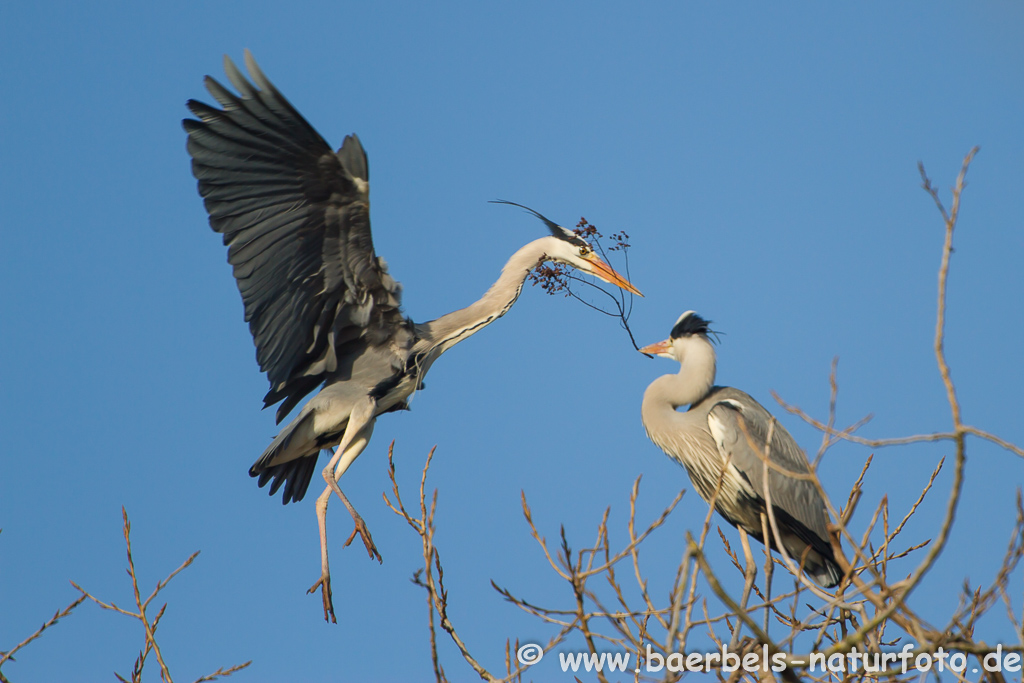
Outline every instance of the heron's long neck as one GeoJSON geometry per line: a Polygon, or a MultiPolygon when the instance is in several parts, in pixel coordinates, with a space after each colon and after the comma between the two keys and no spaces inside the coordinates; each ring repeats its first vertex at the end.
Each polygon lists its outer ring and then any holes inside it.
{"type": "Polygon", "coordinates": [[[645,393],[642,408],[645,415],[654,410],[661,409],[674,411],[678,407],[695,403],[707,395],[714,383],[716,372],[716,360],[714,351],[710,343],[700,337],[687,340],[679,372],[675,374],[662,376],[652,382],[645,393]]]}
{"type": "Polygon", "coordinates": [[[529,243],[513,254],[503,268],[500,277],[479,300],[467,307],[442,316],[423,325],[424,334],[422,343],[428,347],[431,362],[451,347],[479,331],[508,311],[518,298],[528,273],[545,257],[544,239],[529,243]]]}

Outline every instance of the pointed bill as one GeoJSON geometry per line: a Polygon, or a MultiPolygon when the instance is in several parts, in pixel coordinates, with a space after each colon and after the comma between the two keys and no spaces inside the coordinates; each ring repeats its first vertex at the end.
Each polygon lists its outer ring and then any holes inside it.
{"type": "Polygon", "coordinates": [[[672,346],[672,339],[667,339],[662,341],[649,345],[639,349],[639,352],[651,355],[670,357],[670,353],[672,346]]]}
{"type": "Polygon", "coordinates": [[[582,257],[591,267],[591,274],[607,282],[643,298],[643,294],[636,288],[624,277],[618,273],[602,260],[592,253],[582,257]]]}

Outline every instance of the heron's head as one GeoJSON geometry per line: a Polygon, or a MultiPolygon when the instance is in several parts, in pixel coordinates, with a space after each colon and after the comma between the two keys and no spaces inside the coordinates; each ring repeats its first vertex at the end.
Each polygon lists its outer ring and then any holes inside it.
{"type": "Polygon", "coordinates": [[[571,231],[559,226],[555,226],[559,232],[552,229],[553,237],[545,239],[550,240],[550,246],[546,246],[545,252],[548,260],[567,264],[581,271],[636,295],[643,296],[641,292],[625,278],[598,256],[594,252],[593,248],[584,240],[571,231]]]}
{"type": "Polygon", "coordinates": [[[682,362],[687,349],[696,344],[711,346],[709,335],[716,333],[710,329],[710,322],[691,310],[682,314],[673,327],[668,339],[641,348],[640,352],[663,357],[682,362]]]}
{"type": "Polygon", "coordinates": [[[625,278],[594,253],[593,247],[573,231],[555,223],[533,209],[516,203],[502,200],[496,200],[491,203],[509,204],[526,210],[546,224],[552,236],[543,239],[545,260],[567,264],[581,271],[638,296],[644,295],[625,278]]]}

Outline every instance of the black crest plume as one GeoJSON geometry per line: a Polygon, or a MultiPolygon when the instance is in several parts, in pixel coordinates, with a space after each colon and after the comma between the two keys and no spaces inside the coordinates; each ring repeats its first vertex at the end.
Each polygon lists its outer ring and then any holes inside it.
{"type": "Polygon", "coordinates": [[[553,236],[571,243],[575,246],[590,249],[590,245],[584,240],[571,230],[557,224],[538,212],[526,206],[513,202],[505,200],[492,200],[488,203],[503,204],[519,207],[532,214],[543,222],[544,222],[553,236]]]}
{"type": "Polygon", "coordinates": [[[680,317],[671,331],[670,338],[674,339],[697,334],[702,334],[706,336],[714,333],[709,327],[711,322],[703,318],[694,311],[688,311],[680,317]]]}

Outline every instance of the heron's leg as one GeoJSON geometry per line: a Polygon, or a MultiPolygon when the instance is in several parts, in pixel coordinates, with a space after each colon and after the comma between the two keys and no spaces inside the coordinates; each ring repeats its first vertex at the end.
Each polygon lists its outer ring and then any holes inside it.
{"type": "Polygon", "coordinates": [[[363,520],[341,490],[338,482],[348,468],[361,453],[369,442],[375,422],[374,413],[377,403],[372,399],[368,398],[354,406],[345,433],[333,457],[323,471],[323,476],[328,485],[328,489],[337,495],[351,515],[355,524],[355,529],[344,545],[349,545],[358,532],[371,558],[382,559],[363,520]]]}
{"type": "Polygon", "coordinates": [[[326,512],[332,492],[337,494],[352,515],[356,528],[346,545],[359,533],[371,558],[375,557],[381,562],[380,556],[365,524],[338,486],[337,481],[344,472],[365,448],[373,432],[375,402],[370,398],[356,406],[350,415],[345,432],[328,465],[323,471],[323,475],[328,484],[324,491],[317,499],[316,507],[321,549],[321,577],[306,593],[311,593],[320,587],[324,608],[325,620],[336,622],[331,591],[326,528],[326,512]]]}
{"type": "MultiPolygon", "coordinates": [[[[332,491],[338,496],[349,512],[355,525],[354,530],[343,546],[347,547],[358,533],[371,559],[377,558],[378,562],[382,562],[382,558],[373,541],[369,531],[364,521],[344,494],[337,483],[348,468],[361,453],[369,442],[376,421],[371,419],[360,434],[358,438],[346,451],[336,464],[333,478],[329,480],[328,490],[332,491]]],[[[325,478],[328,476],[325,468],[325,478]]]]}
{"type": "MultiPolygon", "coordinates": [[[[353,540],[356,533],[360,533],[371,558],[375,557],[380,561],[380,555],[373,543],[365,524],[352,505],[340,490],[332,477],[333,486],[327,486],[317,500],[316,508],[319,530],[321,553],[321,577],[306,593],[312,593],[320,587],[323,602],[325,619],[336,623],[332,597],[327,542],[326,513],[329,501],[333,493],[337,492],[343,502],[355,521],[356,528],[345,544],[346,546],[353,540]]],[[[346,469],[362,451],[368,443],[372,428],[372,421],[367,430],[356,439],[342,455],[340,462],[346,469]]],[[[332,461],[338,460],[339,447],[332,457],[332,461]]]]}
{"type": "Polygon", "coordinates": [[[773,571],[773,562],[770,539],[768,519],[765,512],[760,512],[760,518],[762,529],[762,538],[766,540],[764,544],[766,557],[765,574],[765,599],[766,603],[764,619],[764,632],[767,633],[769,625],[771,609],[771,586],[773,571]]]}
{"type": "MultiPolygon", "coordinates": [[[[740,606],[742,610],[746,611],[749,596],[755,580],[757,572],[757,568],[751,551],[747,532],[742,526],[738,526],[745,562],[745,568],[744,575],[745,579],[744,588],[741,597],[740,606]]],[[[730,642],[730,650],[735,649],[739,643],[740,624],[743,622],[738,622],[730,642]]]]}
{"type": "Polygon", "coordinates": [[[322,573],[320,578],[306,593],[312,594],[317,588],[321,589],[325,621],[329,620],[337,624],[333,606],[328,556],[326,521],[326,512],[332,491],[328,486],[316,501],[316,511],[319,529],[322,573]]]}

